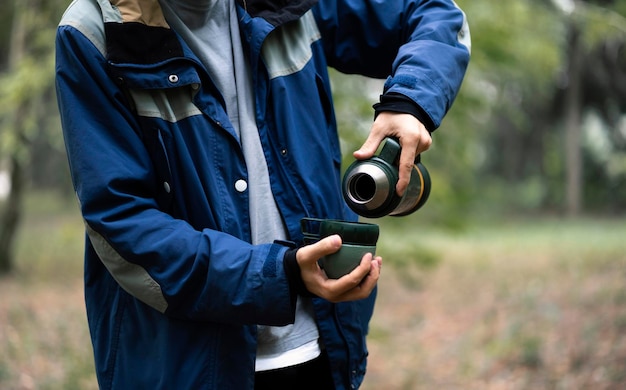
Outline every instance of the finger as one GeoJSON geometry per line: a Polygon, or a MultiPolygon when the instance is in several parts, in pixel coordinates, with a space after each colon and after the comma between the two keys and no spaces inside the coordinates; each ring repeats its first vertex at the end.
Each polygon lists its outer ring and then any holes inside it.
{"type": "Polygon", "coordinates": [[[432,139],[430,133],[421,125],[417,137],[408,137],[400,140],[402,148],[398,164],[399,174],[399,179],[396,185],[396,192],[399,196],[403,195],[407,188],[411,178],[412,171],[414,168],[416,158],[418,154],[428,149],[432,143],[432,139]]]}
{"type": "Polygon", "coordinates": [[[410,181],[411,173],[414,167],[414,163],[416,155],[415,149],[413,148],[403,147],[401,153],[398,165],[398,173],[399,177],[398,181],[396,185],[396,193],[400,196],[402,196],[406,190],[410,181]]]}
{"type": "Polygon", "coordinates": [[[359,150],[355,151],[353,155],[357,160],[366,159],[372,157],[376,152],[380,144],[385,137],[385,134],[376,130],[376,125],[374,124],[367,138],[359,150]]]}
{"type": "Polygon", "coordinates": [[[367,253],[362,258],[360,263],[354,270],[338,279],[327,279],[324,283],[324,298],[336,302],[347,299],[353,296],[359,292],[350,292],[358,287],[372,270],[373,257],[371,253],[367,253]]]}
{"type": "Polygon", "coordinates": [[[297,251],[296,255],[296,259],[300,266],[317,266],[317,260],[324,256],[337,252],[341,248],[342,242],[341,237],[335,234],[324,238],[312,244],[304,246],[297,251]]]}
{"type": "Polygon", "coordinates": [[[428,150],[432,144],[432,136],[428,130],[422,125],[420,128],[420,131],[421,135],[418,144],[416,148],[416,154],[420,154],[428,150]]]}
{"type": "Polygon", "coordinates": [[[369,262],[369,271],[360,281],[358,285],[336,297],[334,301],[336,302],[345,301],[350,301],[364,299],[368,297],[376,286],[380,276],[382,262],[382,258],[377,257],[369,262]]]}
{"type": "Polygon", "coordinates": [[[366,298],[373,290],[377,284],[380,276],[382,263],[382,258],[376,257],[371,263],[370,271],[363,280],[358,288],[361,290],[361,294],[364,295],[361,299],[366,298]]]}

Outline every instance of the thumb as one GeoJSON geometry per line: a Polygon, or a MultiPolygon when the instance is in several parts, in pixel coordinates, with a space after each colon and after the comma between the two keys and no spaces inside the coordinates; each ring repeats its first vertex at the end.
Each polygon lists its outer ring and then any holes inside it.
{"type": "Polygon", "coordinates": [[[360,148],[360,149],[354,152],[353,155],[355,158],[360,160],[369,158],[373,156],[377,150],[383,138],[376,136],[372,131],[368,137],[360,148]]]}
{"type": "Polygon", "coordinates": [[[324,238],[312,244],[301,247],[296,254],[296,260],[300,266],[313,265],[317,265],[317,260],[324,256],[337,252],[341,248],[342,242],[341,237],[336,234],[324,238]]]}

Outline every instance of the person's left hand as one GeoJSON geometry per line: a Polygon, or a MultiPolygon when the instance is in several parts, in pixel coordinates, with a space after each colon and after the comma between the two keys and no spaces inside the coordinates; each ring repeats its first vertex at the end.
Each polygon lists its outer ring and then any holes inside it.
{"type": "Polygon", "coordinates": [[[353,301],[367,298],[375,288],[380,275],[382,260],[381,256],[374,256],[370,253],[365,254],[362,258],[360,263],[354,270],[338,279],[329,279],[325,273],[318,264],[318,258],[337,252],[341,248],[342,242],[341,237],[335,234],[324,238],[312,244],[306,245],[298,249],[296,253],[296,260],[300,266],[302,280],[307,290],[317,296],[333,302],[353,301]]]}
{"type": "Polygon", "coordinates": [[[407,187],[410,180],[411,171],[415,163],[415,159],[417,155],[429,149],[432,143],[431,135],[424,125],[414,116],[410,114],[386,111],[379,114],[373,124],[368,137],[360,149],[353,153],[354,157],[359,160],[367,159],[373,157],[381,142],[387,137],[393,137],[398,139],[402,149],[399,161],[399,179],[396,187],[396,191],[399,196],[403,195],[407,187]]]}

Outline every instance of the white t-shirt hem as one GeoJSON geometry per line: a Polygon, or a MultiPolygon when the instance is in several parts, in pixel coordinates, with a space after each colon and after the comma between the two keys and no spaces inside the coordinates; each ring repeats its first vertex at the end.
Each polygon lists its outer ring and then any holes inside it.
{"type": "Polygon", "coordinates": [[[257,372],[283,368],[300,364],[310,361],[318,357],[321,353],[321,349],[318,340],[313,340],[301,346],[291,350],[274,355],[262,356],[257,356],[255,369],[257,372]]]}

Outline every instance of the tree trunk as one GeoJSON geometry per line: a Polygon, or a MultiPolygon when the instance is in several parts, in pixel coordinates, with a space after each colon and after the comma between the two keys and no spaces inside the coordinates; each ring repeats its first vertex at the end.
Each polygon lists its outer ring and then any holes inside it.
{"type": "Polygon", "coordinates": [[[23,170],[17,158],[12,157],[10,171],[11,190],[0,215],[0,274],[5,274],[10,272],[13,267],[13,259],[15,238],[21,215],[23,192],[23,170]]]}
{"type": "MultiPolygon", "coordinates": [[[[8,158],[10,165],[11,190],[2,210],[0,210],[0,274],[7,274],[13,267],[13,255],[14,243],[22,212],[22,199],[24,194],[23,187],[24,183],[22,161],[20,157],[21,148],[26,148],[21,143],[27,143],[23,130],[22,122],[27,111],[28,101],[22,101],[10,120],[11,126],[8,130],[14,132],[20,143],[8,158]]],[[[14,71],[26,54],[27,12],[32,12],[29,1],[22,1],[16,0],[14,4],[14,13],[9,54],[9,72],[14,71]]]]}
{"type": "Polygon", "coordinates": [[[566,212],[568,216],[575,216],[581,213],[582,207],[583,182],[582,175],[581,129],[581,67],[582,53],[579,28],[575,21],[571,21],[569,27],[568,52],[568,81],[569,81],[564,100],[565,124],[565,156],[566,164],[565,168],[566,180],[565,186],[566,212]]]}

